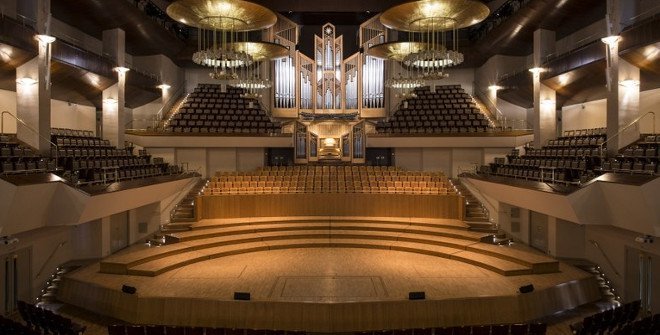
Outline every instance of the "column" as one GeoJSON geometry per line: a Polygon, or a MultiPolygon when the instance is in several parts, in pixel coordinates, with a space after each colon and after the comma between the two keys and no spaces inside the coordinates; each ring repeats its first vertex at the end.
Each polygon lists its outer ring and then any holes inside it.
{"type": "Polygon", "coordinates": [[[534,31],[534,52],[533,57],[535,67],[530,70],[533,75],[534,116],[533,120],[534,140],[534,147],[539,148],[546,144],[548,140],[554,139],[557,135],[556,108],[556,96],[555,91],[542,84],[540,78],[543,71],[540,67],[545,61],[546,57],[555,52],[555,32],[542,29],[534,31]]]}
{"type": "Polygon", "coordinates": [[[640,69],[619,57],[619,44],[620,40],[618,36],[622,28],[622,20],[631,16],[630,11],[634,12],[634,4],[628,1],[616,0],[607,0],[607,25],[609,37],[603,39],[606,49],[607,67],[606,71],[608,84],[607,109],[606,119],[607,129],[607,152],[610,157],[616,155],[620,149],[639,139],[641,131],[639,122],[623,130],[640,116],[640,69]]]}
{"type": "Polygon", "coordinates": [[[23,13],[35,17],[38,48],[38,56],[22,65],[16,69],[16,84],[17,100],[16,116],[23,122],[17,122],[17,135],[18,139],[33,147],[41,154],[46,156],[50,154],[50,143],[51,113],[50,109],[51,89],[50,73],[51,43],[56,40],[48,35],[50,26],[50,0],[34,0],[28,3],[25,9],[34,13],[23,13]]]}
{"type": "Polygon", "coordinates": [[[115,69],[118,77],[118,83],[108,88],[103,91],[103,110],[102,125],[103,132],[102,137],[118,148],[124,148],[125,128],[126,119],[125,114],[125,87],[126,77],[128,70],[125,66],[125,32],[120,28],[103,31],[103,53],[116,61],[117,65],[115,69]]]}

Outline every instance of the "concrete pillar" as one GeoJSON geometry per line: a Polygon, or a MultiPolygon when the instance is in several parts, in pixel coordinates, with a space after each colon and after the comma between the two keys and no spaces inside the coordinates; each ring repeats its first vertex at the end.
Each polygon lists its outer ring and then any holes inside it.
{"type": "MultiPolygon", "coordinates": [[[[17,82],[16,87],[17,97],[16,116],[24,122],[17,122],[17,135],[18,139],[33,147],[41,154],[46,156],[50,154],[50,145],[49,140],[50,136],[51,120],[50,102],[51,96],[50,66],[51,44],[55,38],[36,38],[38,46],[38,56],[17,68],[16,73],[17,82]]],[[[34,17],[36,22],[35,27],[37,34],[47,35],[50,30],[50,0],[33,0],[24,5],[24,10],[30,12],[28,17],[34,17]]]]}
{"type": "MultiPolygon", "coordinates": [[[[125,135],[124,136],[125,124],[124,117],[125,109],[123,105],[124,98],[123,95],[123,89],[120,89],[121,83],[118,83],[110,87],[109,87],[102,92],[103,106],[102,120],[103,138],[110,141],[111,145],[123,148],[125,135]]],[[[124,76],[120,74],[120,79],[124,76]]]]}
{"type": "MultiPolygon", "coordinates": [[[[533,120],[534,140],[534,147],[539,148],[546,144],[548,140],[556,138],[557,133],[556,110],[556,96],[555,92],[540,82],[541,71],[534,71],[533,76],[534,116],[533,120]]],[[[548,55],[554,53],[555,49],[555,32],[543,29],[539,29],[534,32],[534,52],[533,56],[535,68],[539,68],[544,63],[548,55]]]]}
{"type": "Polygon", "coordinates": [[[619,58],[618,53],[618,46],[614,44],[613,48],[617,53],[612,53],[611,61],[609,70],[610,84],[610,88],[607,99],[607,151],[610,156],[616,155],[620,149],[639,139],[641,131],[639,122],[622,131],[623,128],[631,124],[636,118],[640,116],[640,89],[639,85],[640,75],[640,69],[624,60],[619,58]]]}
{"type": "MultiPolygon", "coordinates": [[[[640,80],[640,70],[636,67],[619,57],[619,42],[617,40],[606,43],[608,62],[607,74],[608,78],[607,114],[607,153],[611,156],[616,155],[620,149],[640,138],[640,125],[636,124],[619,133],[624,128],[640,116],[640,90],[639,86],[640,80]]],[[[607,26],[609,36],[616,36],[620,34],[623,26],[636,10],[636,5],[633,1],[619,0],[607,0],[607,26]]]]}
{"type": "Polygon", "coordinates": [[[103,138],[109,140],[111,144],[119,148],[124,148],[125,126],[126,120],[125,111],[125,85],[127,72],[121,69],[125,67],[125,33],[122,29],[118,29],[107,30],[103,32],[103,54],[116,61],[117,65],[117,69],[118,83],[112,86],[103,91],[103,138]]]}

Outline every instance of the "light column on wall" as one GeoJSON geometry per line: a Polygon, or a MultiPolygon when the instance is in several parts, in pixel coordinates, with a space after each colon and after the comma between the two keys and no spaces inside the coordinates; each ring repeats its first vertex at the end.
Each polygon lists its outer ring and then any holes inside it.
{"type": "Polygon", "coordinates": [[[22,121],[17,124],[16,132],[18,139],[33,147],[42,155],[50,156],[50,146],[49,139],[51,124],[51,48],[56,39],[50,35],[51,15],[51,0],[35,0],[33,6],[29,6],[27,15],[36,18],[35,26],[36,34],[35,39],[38,49],[37,56],[16,68],[16,90],[17,94],[16,105],[16,117],[22,121]]]}

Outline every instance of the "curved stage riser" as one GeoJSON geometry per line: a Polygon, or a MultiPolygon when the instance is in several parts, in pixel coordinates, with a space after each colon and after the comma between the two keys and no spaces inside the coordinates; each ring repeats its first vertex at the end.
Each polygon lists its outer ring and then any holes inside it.
{"type": "Polygon", "coordinates": [[[181,297],[146,297],[124,294],[121,290],[104,288],[91,283],[68,279],[63,282],[60,297],[62,301],[86,308],[100,314],[108,315],[134,324],[159,324],[254,329],[301,330],[326,333],[389,329],[402,329],[526,322],[600,299],[600,293],[595,278],[586,278],[526,294],[441,300],[408,301],[402,296],[400,301],[388,301],[341,303],[328,303],[265,301],[224,301],[209,299],[196,299],[181,297]]]}

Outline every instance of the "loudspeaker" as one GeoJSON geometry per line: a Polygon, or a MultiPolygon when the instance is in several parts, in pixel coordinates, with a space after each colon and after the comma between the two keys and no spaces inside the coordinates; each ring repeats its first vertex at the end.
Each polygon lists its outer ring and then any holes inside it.
{"type": "Polygon", "coordinates": [[[409,300],[424,300],[425,298],[425,292],[421,291],[422,292],[409,292],[409,300]]]}
{"type": "Polygon", "coordinates": [[[234,292],[234,300],[244,300],[249,301],[250,299],[250,293],[248,292],[234,292]]]}
{"type": "Polygon", "coordinates": [[[529,293],[534,291],[534,287],[533,284],[529,284],[520,287],[519,290],[520,293],[529,293]]]}
{"type": "Polygon", "coordinates": [[[125,284],[123,285],[122,286],[122,292],[124,293],[131,294],[135,294],[137,290],[136,289],[136,288],[125,284]]]}

